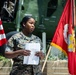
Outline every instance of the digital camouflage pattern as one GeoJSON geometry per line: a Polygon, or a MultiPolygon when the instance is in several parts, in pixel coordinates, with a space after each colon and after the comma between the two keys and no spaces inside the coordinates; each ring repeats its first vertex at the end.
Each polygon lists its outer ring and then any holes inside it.
{"type": "MultiPolygon", "coordinates": [[[[21,56],[18,56],[12,60],[14,61],[10,75],[42,75],[41,70],[41,65],[40,64],[36,65],[29,65],[23,64],[23,56],[19,55],[21,56]]],[[[40,43],[41,45],[41,41],[40,38],[34,35],[33,34],[28,37],[26,36],[21,32],[18,33],[13,35],[8,41],[7,46],[5,51],[13,51],[21,49],[24,49],[25,48],[25,44],[28,43],[34,43],[32,42],[36,43],[40,43]]],[[[41,51],[42,49],[42,44],[41,46],[41,51]]]]}

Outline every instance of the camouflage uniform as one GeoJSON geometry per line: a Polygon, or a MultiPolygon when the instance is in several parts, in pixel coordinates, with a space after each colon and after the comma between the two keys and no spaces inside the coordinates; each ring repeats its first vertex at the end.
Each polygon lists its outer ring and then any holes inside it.
{"type": "MultiPolygon", "coordinates": [[[[26,64],[23,64],[23,56],[20,55],[20,56],[18,56],[16,58],[13,59],[14,61],[10,75],[42,75],[42,73],[41,73],[41,67],[39,63],[38,65],[26,65],[26,64]]],[[[28,37],[26,36],[21,32],[18,33],[14,35],[8,40],[7,46],[5,51],[14,51],[14,50],[24,49],[25,46],[25,43],[27,43],[27,42],[31,42],[31,43],[34,42],[34,43],[40,43],[41,44],[41,41],[40,38],[32,34],[31,36],[28,37]]],[[[41,49],[43,49],[41,48],[41,49]]],[[[42,47],[42,46],[41,46],[42,47]]]]}

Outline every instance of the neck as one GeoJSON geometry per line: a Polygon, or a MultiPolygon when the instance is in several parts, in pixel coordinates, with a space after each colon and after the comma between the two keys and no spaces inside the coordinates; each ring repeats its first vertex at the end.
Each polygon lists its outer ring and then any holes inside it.
{"type": "Polygon", "coordinates": [[[31,36],[31,33],[27,33],[27,32],[23,30],[23,32],[22,30],[23,34],[27,36],[31,36]]]}

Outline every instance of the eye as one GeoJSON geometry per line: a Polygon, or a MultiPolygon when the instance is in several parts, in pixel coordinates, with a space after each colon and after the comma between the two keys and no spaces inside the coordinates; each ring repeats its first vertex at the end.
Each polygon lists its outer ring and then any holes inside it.
{"type": "Polygon", "coordinates": [[[28,23],[32,24],[32,22],[30,22],[28,23]]]}

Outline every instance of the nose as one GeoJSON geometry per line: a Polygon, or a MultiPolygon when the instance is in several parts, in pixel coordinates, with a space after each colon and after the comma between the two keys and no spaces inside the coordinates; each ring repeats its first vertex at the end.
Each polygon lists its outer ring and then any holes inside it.
{"type": "Polygon", "coordinates": [[[32,23],[32,27],[35,27],[34,23],[33,25],[32,23]]]}

